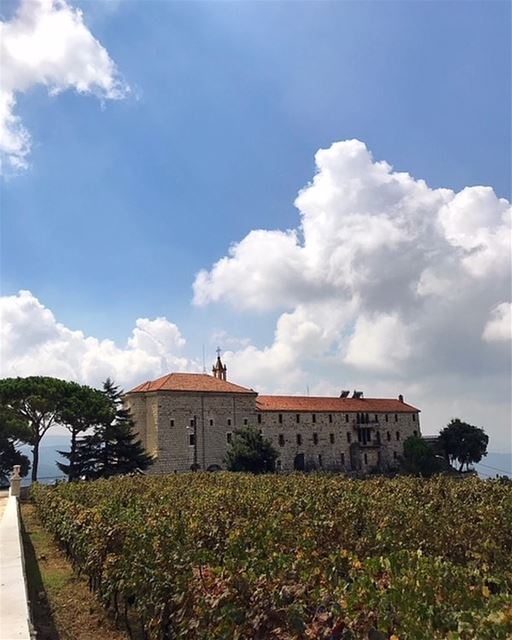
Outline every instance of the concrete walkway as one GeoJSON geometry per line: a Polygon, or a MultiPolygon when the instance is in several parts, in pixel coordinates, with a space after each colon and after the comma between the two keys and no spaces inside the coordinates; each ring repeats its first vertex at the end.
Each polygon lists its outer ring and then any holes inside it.
{"type": "Polygon", "coordinates": [[[25,581],[23,551],[21,537],[21,527],[18,498],[11,496],[6,499],[2,497],[3,512],[0,522],[0,640],[31,640],[31,629],[25,581]]]}

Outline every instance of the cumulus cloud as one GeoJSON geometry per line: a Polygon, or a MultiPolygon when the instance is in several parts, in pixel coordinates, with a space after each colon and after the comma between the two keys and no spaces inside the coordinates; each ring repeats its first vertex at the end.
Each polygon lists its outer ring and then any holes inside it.
{"type": "Polygon", "coordinates": [[[432,189],[424,181],[394,170],[387,162],[375,161],[365,144],[357,140],[347,140],[318,151],[315,157],[317,170],[313,180],[300,191],[295,201],[300,217],[296,230],[256,230],[230,247],[228,255],[197,275],[194,284],[194,301],[199,307],[214,302],[227,302],[239,311],[273,311],[279,314],[273,343],[261,349],[251,345],[225,355],[232,369],[245,380],[252,376],[253,384],[266,386],[271,375],[290,391],[303,391],[308,378],[319,388],[330,388],[335,379],[339,388],[353,384],[389,393],[390,389],[410,387],[413,380],[417,394],[427,400],[432,392],[437,406],[453,406],[452,392],[460,393],[463,380],[468,394],[476,392],[483,380],[491,381],[502,397],[509,397],[510,353],[493,348],[492,342],[510,336],[510,305],[501,303],[510,296],[511,254],[511,205],[488,187],[472,186],[457,193],[449,189],[432,189]],[[262,378],[254,380],[255,365],[262,378]]]}
{"type": "Polygon", "coordinates": [[[185,341],[176,325],[161,317],[155,319],[139,318],[125,346],[119,347],[111,340],[102,340],[85,335],[81,330],[73,330],[58,322],[53,313],[28,291],[20,291],[17,295],[0,297],[1,340],[2,350],[0,362],[0,377],[39,375],[49,375],[77,381],[97,387],[109,376],[127,389],[145,381],[175,370],[197,370],[197,365],[182,354],[185,341]]]}
{"type": "Polygon", "coordinates": [[[15,112],[17,94],[23,92],[38,84],[45,85],[52,96],[67,89],[74,89],[80,93],[92,93],[103,99],[120,99],[129,89],[120,81],[116,67],[105,49],[94,37],[85,25],[82,12],[69,6],[64,0],[21,0],[18,10],[11,20],[0,23],[0,52],[2,67],[2,84],[0,92],[0,151],[2,164],[15,169],[26,168],[31,142],[30,135],[15,112]]]}
{"type": "Polygon", "coordinates": [[[484,328],[483,337],[487,342],[502,341],[508,341],[512,340],[512,303],[502,303],[498,305],[491,311],[490,318],[484,328]]]}

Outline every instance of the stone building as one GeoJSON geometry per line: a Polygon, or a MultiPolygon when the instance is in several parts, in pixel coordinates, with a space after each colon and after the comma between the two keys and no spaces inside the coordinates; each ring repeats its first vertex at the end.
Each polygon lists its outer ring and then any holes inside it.
{"type": "Polygon", "coordinates": [[[276,466],[283,471],[317,469],[367,472],[373,469],[393,467],[403,450],[403,443],[408,436],[420,434],[419,410],[405,402],[401,395],[396,399],[382,399],[364,398],[362,393],[343,391],[339,397],[319,397],[260,395],[254,390],[227,381],[227,370],[219,356],[211,374],[171,373],[156,380],[143,383],[125,394],[125,404],[131,410],[138,434],[147,451],[157,457],[151,473],[168,473],[188,471],[192,469],[215,470],[223,468],[223,459],[236,429],[251,426],[259,428],[281,454],[276,466]]]}

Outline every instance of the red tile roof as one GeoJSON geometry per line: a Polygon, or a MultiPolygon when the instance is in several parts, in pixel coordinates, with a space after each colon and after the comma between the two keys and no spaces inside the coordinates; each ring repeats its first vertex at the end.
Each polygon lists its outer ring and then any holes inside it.
{"type": "Polygon", "coordinates": [[[214,392],[257,394],[253,390],[222,380],[206,374],[178,373],[172,373],[152,381],[148,381],[132,389],[127,393],[138,393],[165,390],[170,391],[214,392]]]}
{"type": "Polygon", "coordinates": [[[318,412],[368,412],[399,413],[417,413],[418,409],[397,399],[384,399],[364,398],[360,399],[331,397],[287,396],[269,396],[257,396],[257,410],[262,411],[318,412]]]}

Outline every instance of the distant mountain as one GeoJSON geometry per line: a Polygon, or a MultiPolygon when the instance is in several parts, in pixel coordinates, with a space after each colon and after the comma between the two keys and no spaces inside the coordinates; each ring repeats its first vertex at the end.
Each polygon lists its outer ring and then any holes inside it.
{"type": "MultiPolygon", "coordinates": [[[[69,450],[70,444],[70,437],[65,435],[47,435],[42,439],[39,451],[38,478],[41,483],[46,484],[53,483],[56,479],[64,477],[56,465],[56,461],[62,461],[63,459],[57,451],[65,451],[69,450]]],[[[28,456],[32,463],[32,451],[30,445],[24,445],[20,447],[21,452],[28,456]]],[[[29,476],[23,480],[23,484],[30,484],[30,471],[29,476]]]]}
{"type": "Polygon", "coordinates": [[[477,471],[481,477],[495,477],[496,475],[506,475],[512,478],[512,453],[494,452],[490,452],[482,459],[481,463],[474,465],[477,471]]]}

